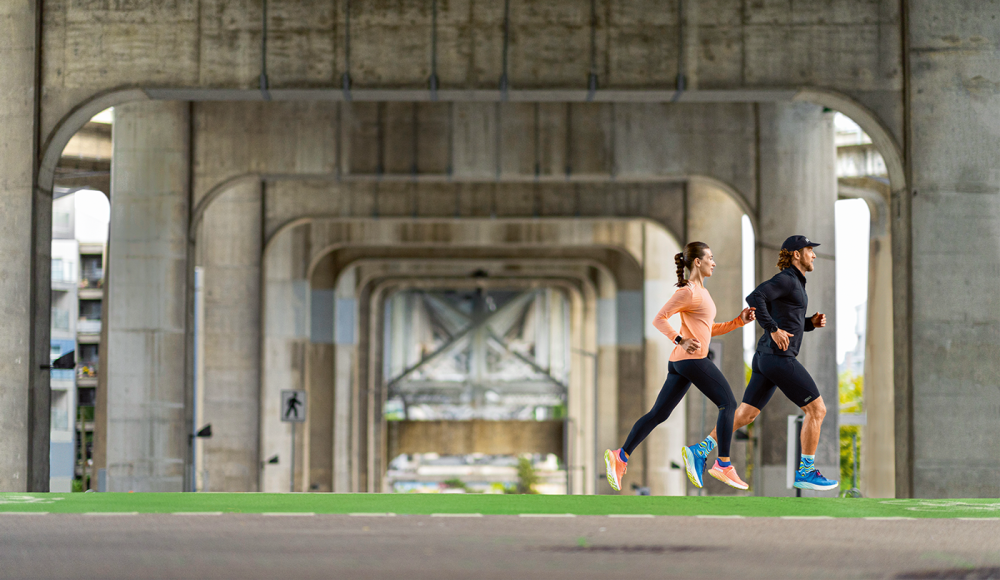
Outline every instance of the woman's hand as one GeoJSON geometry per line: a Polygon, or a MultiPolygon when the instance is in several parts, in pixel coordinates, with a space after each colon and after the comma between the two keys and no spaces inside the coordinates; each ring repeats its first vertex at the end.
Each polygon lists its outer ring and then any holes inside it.
{"type": "Polygon", "coordinates": [[[749,307],[742,310],[740,318],[744,325],[755,320],[755,307],[749,307]]]}
{"type": "Polygon", "coordinates": [[[789,345],[789,337],[794,336],[791,334],[783,330],[779,329],[772,333],[771,332],[771,337],[779,348],[784,351],[788,349],[789,345]]]}
{"type": "Polygon", "coordinates": [[[700,342],[696,339],[692,338],[681,339],[681,341],[678,345],[689,354],[693,354],[701,348],[700,342]]]}

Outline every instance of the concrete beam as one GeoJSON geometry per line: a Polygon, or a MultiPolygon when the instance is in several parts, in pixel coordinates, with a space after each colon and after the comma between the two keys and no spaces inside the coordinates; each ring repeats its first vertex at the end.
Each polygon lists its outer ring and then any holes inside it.
{"type": "Polygon", "coordinates": [[[474,420],[468,421],[388,421],[389,457],[394,457],[400,454],[425,453],[436,453],[450,455],[461,455],[475,453],[502,455],[516,455],[526,453],[556,454],[561,457],[564,453],[563,437],[563,421],[497,421],[474,420]]]}

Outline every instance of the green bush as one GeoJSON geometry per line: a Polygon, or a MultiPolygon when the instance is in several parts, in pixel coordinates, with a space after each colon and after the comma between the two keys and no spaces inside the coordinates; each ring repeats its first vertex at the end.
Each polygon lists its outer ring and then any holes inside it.
{"type": "MultiPolygon", "coordinates": [[[[857,375],[849,371],[845,371],[839,374],[839,409],[841,413],[863,413],[863,376],[857,375]]],[[[854,461],[852,445],[852,435],[857,435],[858,443],[859,465],[862,442],[861,430],[860,426],[853,425],[840,427],[840,457],[841,487],[845,490],[851,487],[854,470],[854,461]]]]}
{"type": "Polygon", "coordinates": [[[538,481],[538,477],[529,456],[521,456],[518,460],[517,475],[518,473],[518,481],[516,489],[516,493],[523,494],[535,494],[539,493],[533,488],[538,481]]]}

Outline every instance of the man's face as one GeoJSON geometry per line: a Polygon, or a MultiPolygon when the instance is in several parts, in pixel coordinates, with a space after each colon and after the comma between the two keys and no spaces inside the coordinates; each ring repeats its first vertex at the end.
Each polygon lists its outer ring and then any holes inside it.
{"type": "Polygon", "coordinates": [[[797,252],[800,256],[799,260],[804,272],[811,272],[814,268],[814,262],[816,255],[812,247],[807,247],[797,252]]]}

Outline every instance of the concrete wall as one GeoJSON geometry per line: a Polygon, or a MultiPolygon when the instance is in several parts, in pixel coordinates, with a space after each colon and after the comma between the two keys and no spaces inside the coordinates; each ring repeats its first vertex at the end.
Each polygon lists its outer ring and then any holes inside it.
{"type": "MultiPolygon", "coordinates": [[[[807,274],[808,316],[819,312],[827,314],[827,327],[804,334],[798,358],[815,380],[828,411],[823,427],[816,459],[817,466],[831,478],[839,473],[838,382],[836,363],[835,263],[834,206],[837,199],[836,154],[834,143],[833,114],[816,105],[799,103],[760,105],[761,148],[760,171],[762,197],[760,202],[757,263],[760,282],[777,273],[775,265],[780,247],[786,236],[801,234],[822,244],[816,250],[815,271],[807,274]]],[[[786,487],[786,416],[802,413],[778,391],[757,420],[759,428],[756,432],[761,441],[760,482],[756,492],[769,496],[793,494],[786,487]]]]}
{"type": "Polygon", "coordinates": [[[945,4],[920,0],[909,2],[910,137],[908,153],[912,190],[901,203],[912,211],[912,261],[909,274],[912,295],[907,314],[912,320],[908,333],[912,345],[908,381],[912,381],[912,392],[897,392],[897,409],[910,407],[913,421],[902,440],[910,449],[897,448],[897,489],[918,497],[997,497],[1000,493],[1000,473],[995,462],[981,460],[1000,454],[1000,440],[994,434],[1000,413],[1000,294],[996,291],[1000,265],[1000,153],[1000,96],[996,66],[1000,53],[994,40],[1000,32],[1000,4],[994,1],[958,1],[945,4]],[[912,480],[906,477],[908,464],[912,464],[912,480]]]}
{"type": "Polygon", "coordinates": [[[108,361],[102,372],[107,374],[107,491],[184,491],[189,458],[188,448],[189,418],[187,351],[188,298],[189,127],[189,104],[177,103],[137,103],[117,108],[113,135],[112,204],[109,258],[107,336],[108,361]]]}

